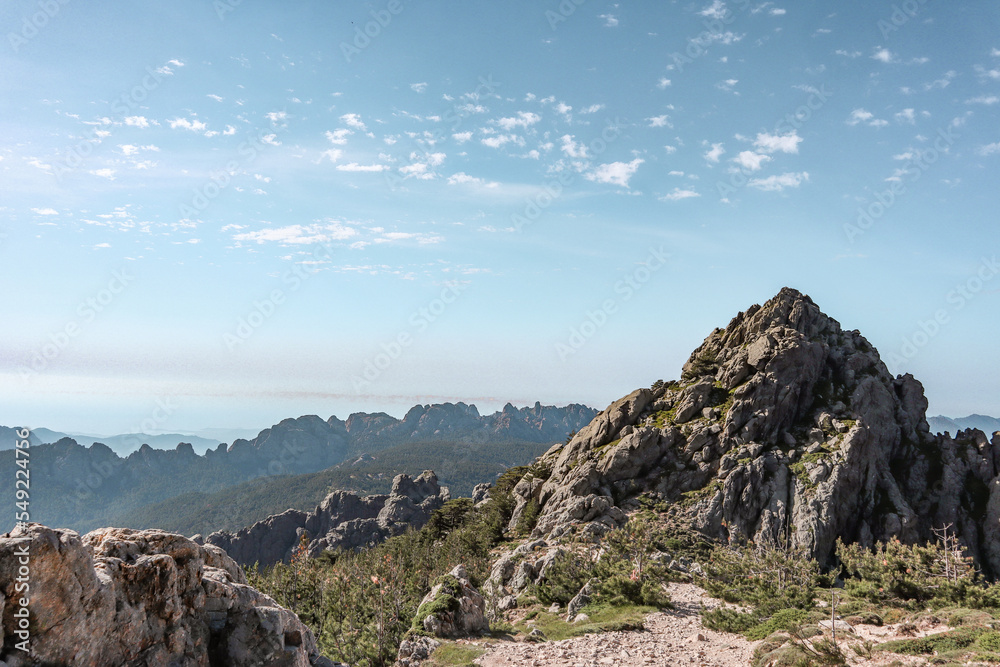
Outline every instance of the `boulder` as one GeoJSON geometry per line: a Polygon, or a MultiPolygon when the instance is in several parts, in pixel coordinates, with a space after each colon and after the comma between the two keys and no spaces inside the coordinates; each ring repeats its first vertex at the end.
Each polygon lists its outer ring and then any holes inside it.
{"type": "MultiPolygon", "coordinates": [[[[80,536],[76,532],[29,524],[0,537],[0,598],[16,599],[15,582],[25,544],[30,555],[31,612],[32,624],[30,657],[16,649],[0,656],[10,667],[49,664],[74,666],[175,665],[180,667],[222,664],[244,667],[274,665],[297,667],[333,665],[319,655],[313,634],[293,612],[278,605],[273,599],[247,585],[242,570],[223,550],[211,545],[200,545],[182,536],[161,531],[106,528],[80,536]]],[[[4,637],[15,634],[14,606],[8,603],[3,611],[4,637]]]]}
{"type": "Polygon", "coordinates": [[[420,603],[414,623],[425,631],[437,637],[454,638],[480,635],[489,632],[489,626],[485,614],[485,601],[470,583],[464,566],[458,565],[449,574],[438,578],[434,585],[420,603]]]}

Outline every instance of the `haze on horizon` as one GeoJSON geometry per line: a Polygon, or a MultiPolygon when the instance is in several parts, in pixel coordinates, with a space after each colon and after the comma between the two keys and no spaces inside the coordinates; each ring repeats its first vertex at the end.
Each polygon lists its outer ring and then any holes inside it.
{"type": "Polygon", "coordinates": [[[413,404],[463,400],[488,413],[504,405],[583,403],[600,408],[637,387],[678,376],[684,360],[709,332],[787,285],[810,295],[825,312],[870,339],[894,373],[911,372],[924,383],[933,415],[1000,414],[1000,327],[996,176],[1000,157],[1000,9],[985,0],[951,5],[921,2],[912,16],[885,2],[836,7],[817,2],[541,2],[415,4],[401,0],[350,5],[310,2],[63,3],[40,19],[38,2],[19,0],[0,7],[5,34],[0,49],[0,270],[6,313],[0,331],[0,423],[109,434],[135,431],[165,402],[175,408],[156,422],[158,431],[196,431],[207,427],[264,428],[286,417],[384,411],[399,417],[413,404]]]}

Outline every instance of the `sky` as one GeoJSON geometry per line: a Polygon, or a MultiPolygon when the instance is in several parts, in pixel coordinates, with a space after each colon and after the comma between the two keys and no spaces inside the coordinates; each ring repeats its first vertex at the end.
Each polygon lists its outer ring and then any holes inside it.
{"type": "Polygon", "coordinates": [[[0,273],[4,316],[0,325],[0,423],[91,433],[190,431],[210,427],[263,428],[288,416],[383,411],[400,417],[413,404],[464,400],[488,413],[505,405],[585,403],[598,408],[657,379],[676,378],[685,359],[711,330],[788,285],[810,295],[826,313],[869,337],[893,373],[911,373],[924,383],[933,415],[1000,414],[998,170],[1000,159],[1000,8],[992,2],[755,2],[711,0],[613,3],[590,0],[482,2],[142,1],[16,0],[0,10],[0,273]]]}

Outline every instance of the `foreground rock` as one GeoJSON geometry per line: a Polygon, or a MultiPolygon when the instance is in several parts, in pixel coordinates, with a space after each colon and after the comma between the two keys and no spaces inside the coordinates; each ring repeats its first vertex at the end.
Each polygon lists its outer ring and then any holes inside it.
{"type": "Polygon", "coordinates": [[[786,544],[801,548],[824,563],[830,561],[837,537],[867,545],[896,536],[909,543],[933,539],[932,528],[953,522],[960,538],[989,576],[1000,572],[1000,433],[990,441],[981,431],[960,431],[955,438],[931,435],[925,417],[927,402],[921,385],[911,375],[891,376],[874,348],[858,331],[846,331],[806,296],[787,288],[765,304],[738,314],[725,329],[715,329],[684,365],[681,381],[640,389],[612,404],[567,444],[554,446],[515,487],[517,506],[510,525],[514,528],[531,502],[542,506],[533,536],[553,538],[571,534],[592,540],[620,524],[642,495],[686,525],[710,537],[736,543],[786,544]]]}
{"type": "Polygon", "coordinates": [[[292,611],[282,608],[272,599],[247,585],[241,568],[221,550],[212,546],[201,546],[181,536],[158,531],[105,528],[81,537],[73,531],[51,529],[36,523],[0,537],[0,607],[2,611],[4,643],[0,658],[12,666],[61,665],[75,666],[168,665],[177,667],[219,665],[246,667],[282,666],[293,667],[331,667],[334,663],[320,656],[312,633],[292,611]],[[30,658],[14,646],[15,581],[24,544],[29,544],[31,597],[29,606],[31,617],[30,658]]]}
{"type": "Polygon", "coordinates": [[[304,534],[308,536],[308,554],[314,557],[329,549],[355,549],[377,544],[392,536],[403,533],[408,527],[421,528],[429,519],[431,514],[449,499],[448,488],[439,486],[436,475],[431,471],[426,471],[415,479],[403,474],[396,476],[389,495],[373,495],[365,497],[342,491],[330,493],[312,513],[291,509],[258,522],[234,534],[227,531],[213,532],[205,541],[223,549],[240,564],[249,565],[258,563],[262,566],[290,560],[292,553],[301,543],[304,534]]]}
{"type": "Polygon", "coordinates": [[[485,600],[471,584],[464,566],[458,565],[447,575],[440,577],[423,599],[418,609],[414,625],[436,637],[451,638],[480,635],[489,632],[489,625],[485,615],[485,600]]]}

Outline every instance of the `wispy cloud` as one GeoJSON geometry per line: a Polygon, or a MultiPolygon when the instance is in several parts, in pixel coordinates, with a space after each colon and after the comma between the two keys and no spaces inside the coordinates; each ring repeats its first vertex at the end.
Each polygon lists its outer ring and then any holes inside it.
{"type": "Polygon", "coordinates": [[[673,191],[658,198],[662,201],[677,201],[690,198],[699,198],[701,195],[695,191],[688,189],[674,188],[673,191]]]}
{"type": "Polygon", "coordinates": [[[804,182],[809,181],[809,176],[807,172],[800,172],[798,173],[790,172],[779,175],[775,175],[760,179],[751,179],[747,185],[765,191],[781,191],[787,188],[797,188],[804,182]]]}

